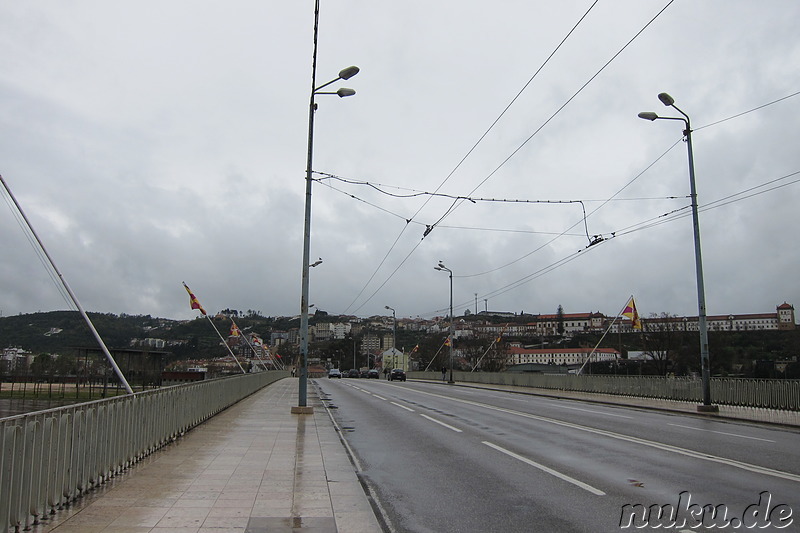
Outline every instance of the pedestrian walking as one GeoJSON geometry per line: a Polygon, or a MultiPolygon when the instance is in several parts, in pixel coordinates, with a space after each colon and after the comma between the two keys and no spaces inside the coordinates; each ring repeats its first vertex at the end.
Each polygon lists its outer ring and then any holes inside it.
{"type": "Polygon", "coordinates": [[[442,376],[442,381],[445,381],[446,379],[447,368],[444,365],[441,370],[442,376]]]}

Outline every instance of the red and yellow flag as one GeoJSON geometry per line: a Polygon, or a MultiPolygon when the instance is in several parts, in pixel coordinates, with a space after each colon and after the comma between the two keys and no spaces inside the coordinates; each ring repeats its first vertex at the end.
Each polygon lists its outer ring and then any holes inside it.
{"type": "Polygon", "coordinates": [[[183,282],[185,288],[190,297],[190,303],[191,309],[196,309],[200,311],[203,315],[207,315],[206,311],[203,308],[196,297],[191,291],[187,285],[183,282]]]}
{"type": "Polygon", "coordinates": [[[230,331],[230,335],[236,337],[240,336],[241,332],[240,330],[233,320],[232,321],[232,325],[230,331]]]}
{"type": "Polygon", "coordinates": [[[449,336],[448,336],[445,341],[444,346],[450,346],[451,344],[451,340],[449,336]]]}
{"type": "Polygon", "coordinates": [[[633,297],[631,297],[627,303],[621,315],[628,318],[632,321],[632,325],[633,329],[642,330],[642,324],[638,313],[635,304],[633,297]]]}

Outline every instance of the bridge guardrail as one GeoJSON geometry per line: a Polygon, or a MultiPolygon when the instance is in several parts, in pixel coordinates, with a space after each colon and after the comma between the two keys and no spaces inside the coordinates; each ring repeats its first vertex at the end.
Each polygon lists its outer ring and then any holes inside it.
{"type": "Polygon", "coordinates": [[[197,425],[258,390],[290,374],[285,371],[269,371],[197,382],[14,416],[0,419],[0,523],[5,531],[9,528],[29,528],[93,488],[98,486],[197,425]]]}
{"type": "MultiPolygon", "coordinates": [[[[453,373],[455,381],[517,386],[536,388],[617,395],[683,401],[702,402],[702,388],[700,378],[686,377],[590,375],[522,373],[502,372],[498,373],[457,371],[453,373]]],[[[710,380],[712,402],[716,404],[791,411],[800,411],[800,380],[779,380],[717,377],[710,380]]],[[[440,374],[436,372],[408,372],[408,377],[412,379],[438,379],[440,374]]]]}

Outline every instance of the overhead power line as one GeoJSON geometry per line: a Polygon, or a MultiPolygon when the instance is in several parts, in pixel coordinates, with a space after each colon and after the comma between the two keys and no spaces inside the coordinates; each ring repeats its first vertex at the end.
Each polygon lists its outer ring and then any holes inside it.
{"type": "MultiPolygon", "coordinates": [[[[671,0],[649,21],[618,51],[565,102],[527,138],[514,150],[490,173],[477,185],[472,189],[468,195],[470,196],[491,178],[542,130],[565,108],[626,49],[676,0],[671,0]]],[[[437,225],[448,216],[464,202],[456,200],[437,222],[432,225],[430,230],[426,230],[426,236],[437,225]]]]}
{"type": "MultiPolygon", "coordinates": [[[[438,186],[434,192],[438,192],[461,166],[465,160],[469,157],[515,102],[573,33],[600,0],[595,0],[561,41],[504,109],[461,159],[457,164],[438,186]]],[[[406,224],[401,230],[396,238],[364,286],[359,292],[355,299],[346,307],[345,312],[349,311],[375,277],[394,249],[408,226],[406,224]]],[[[414,220],[432,198],[428,197],[409,220],[414,220]]],[[[401,263],[401,266],[419,246],[416,244],[413,248],[401,263]]],[[[391,275],[386,281],[391,280],[391,275]]],[[[385,285],[385,281],[381,286],[385,285]]],[[[365,301],[362,306],[367,303],[365,301]]]]}

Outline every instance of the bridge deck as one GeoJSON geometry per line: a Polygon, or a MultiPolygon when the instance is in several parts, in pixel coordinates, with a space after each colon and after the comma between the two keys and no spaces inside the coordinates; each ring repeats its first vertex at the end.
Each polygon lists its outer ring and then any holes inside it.
{"type": "Polygon", "coordinates": [[[72,508],[62,511],[31,529],[35,533],[250,533],[302,531],[317,532],[375,532],[381,529],[341,442],[313,387],[309,387],[309,405],[315,406],[313,415],[290,414],[291,407],[297,405],[297,380],[285,379],[265,388],[194,429],[174,443],[157,452],[102,488],[81,498],[72,508]]]}

